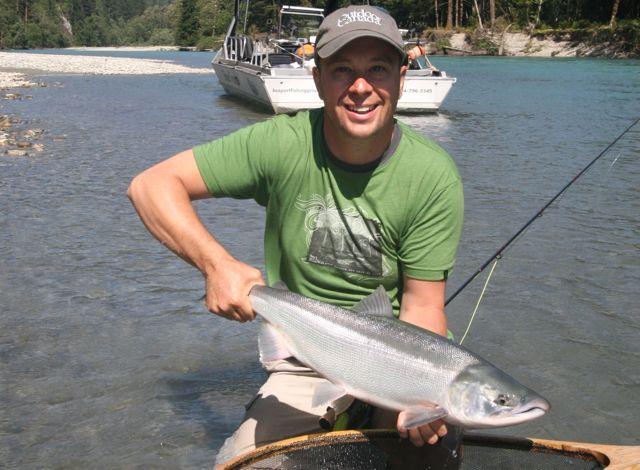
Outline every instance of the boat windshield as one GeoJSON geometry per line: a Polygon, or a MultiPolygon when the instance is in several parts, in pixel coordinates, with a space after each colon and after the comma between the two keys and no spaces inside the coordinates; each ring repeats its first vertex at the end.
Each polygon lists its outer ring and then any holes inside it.
{"type": "Polygon", "coordinates": [[[292,38],[299,39],[304,38],[304,42],[309,41],[311,37],[316,36],[320,25],[323,19],[323,16],[318,14],[307,14],[284,12],[283,11],[281,19],[280,36],[284,38],[292,38]]]}

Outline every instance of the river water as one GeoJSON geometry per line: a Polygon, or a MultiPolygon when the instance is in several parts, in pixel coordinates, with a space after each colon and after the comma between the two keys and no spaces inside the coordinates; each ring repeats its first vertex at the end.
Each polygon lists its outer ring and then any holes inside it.
{"type": "MultiPolygon", "coordinates": [[[[39,76],[64,86],[27,90],[33,100],[3,101],[3,112],[22,116],[26,127],[45,128],[45,151],[31,158],[0,157],[0,464],[9,468],[209,468],[218,449],[242,416],[243,406],[264,378],[257,359],[256,325],[237,324],[209,315],[198,300],[204,289],[200,274],[163,248],[145,230],[124,194],[131,178],[146,167],[177,152],[268,117],[263,112],[227,98],[213,75],[151,76],[39,76]]],[[[618,143],[520,238],[497,265],[465,345],[547,397],[553,406],[547,417],[497,433],[605,443],[640,444],[640,128],[639,124],[618,143]]],[[[455,158],[465,185],[466,218],[457,265],[448,285],[450,294],[559,190],[640,115],[640,62],[634,61],[508,58],[440,58],[434,62],[459,79],[438,115],[399,117],[422,133],[440,142],[455,158]]],[[[244,261],[262,267],[263,211],[250,201],[198,201],[200,216],[230,251],[244,261]]],[[[451,330],[461,338],[485,279],[484,273],[447,307],[451,330]]],[[[187,65],[208,67],[210,53],[132,53],[128,56],[172,59],[187,65]]]]}

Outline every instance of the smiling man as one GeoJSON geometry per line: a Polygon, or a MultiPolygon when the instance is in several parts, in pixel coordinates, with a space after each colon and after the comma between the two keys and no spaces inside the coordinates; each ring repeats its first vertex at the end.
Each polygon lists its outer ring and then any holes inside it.
{"type": "MultiPolygon", "coordinates": [[[[336,10],[323,21],[316,42],[316,67],[312,73],[324,108],[270,119],[172,157],[135,177],[128,193],[144,224],[160,241],[203,273],[209,311],[226,318],[243,322],[255,318],[248,295],[252,285],[265,283],[259,270],[232,257],[199,220],[190,201],[207,197],[251,198],[266,208],[265,265],[269,285],[281,280],[295,293],[349,308],[382,284],[387,292],[400,319],[443,335],[447,332],[444,308],[445,282],[453,263],[462,225],[463,201],[461,182],[453,161],[440,147],[393,119],[406,71],[406,57],[397,24],[387,13],[374,7],[359,5],[336,10]]],[[[311,406],[314,393],[326,380],[291,357],[264,365],[270,376],[247,407],[243,422],[218,453],[217,464],[238,454],[273,441],[321,430],[319,419],[326,411],[326,406],[311,406]]],[[[448,432],[443,422],[439,421],[414,429],[398,429],[416,445],[433,444],[448,432]]],[[[336,414],[348,408],[352,401],[347,397],[331,404],[336,414]]],[[[396,416],[377,411],[374,426],[384,425],[396,416]]]]}

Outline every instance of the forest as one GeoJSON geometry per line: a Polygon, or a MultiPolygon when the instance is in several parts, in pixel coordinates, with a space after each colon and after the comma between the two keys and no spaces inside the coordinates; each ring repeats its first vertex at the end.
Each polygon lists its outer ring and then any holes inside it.
{"type": "MultiPolygon", "coordinates": [[[[0,0],[0,48],[56,48],[74,46],[172,45],[208,49],[218,46],[233,14],[233,2],[220,0],[0,0]]],[[[640,1],[633,0],[381,0],[370,3],[385,8],[394,16],[399,26],[407,29],[417,36],[440,30],[474,31],[500,28],[533,33],[541,31],[569,31],[594,40],[624,41],[631,51],[640,52],[640,1]]],[[[277,23],[277,14],[282,4],[273,0],[255,0],[250,2],[246,24],[248,33],[271,32],[277,23]]],[[[303,0],[285,3],[329,9],[358,2],[303,0]]],[[[245,11],[247,0],[242,0],[241,11],[245,11]]]]}

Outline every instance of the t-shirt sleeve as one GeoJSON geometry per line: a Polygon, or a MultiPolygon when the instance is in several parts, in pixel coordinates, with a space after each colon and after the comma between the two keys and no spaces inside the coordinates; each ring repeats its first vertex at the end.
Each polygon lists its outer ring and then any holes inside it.
{"type": "Polygon", "coordinates": [[[431,196],[427,202],[421,207],[416,216],[405,232],[401,242],[399,257],[404,273],[408,276],[416,279],[433,281],[446,279],[455,261],[456,252],[462,229],[464,200],[461,180],[457,177],[431,196]]]}
{"type": "Polygon", "coordinates": [[[270,179],[277,165],[279,136],[274,133],[274,125],[271,119],[257,124],[253,125],[211,142],[194,147],[193,151],[198,169],[210,193],[215,197],[221,197],[225,196],[240,199],[253,199],[261,205],[266,205],[268,199],[270,179]]]}

